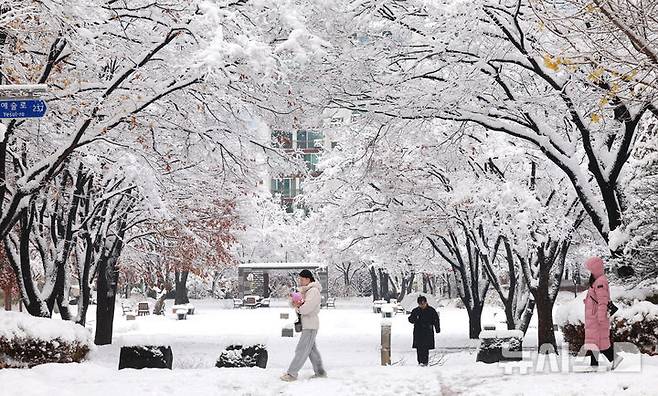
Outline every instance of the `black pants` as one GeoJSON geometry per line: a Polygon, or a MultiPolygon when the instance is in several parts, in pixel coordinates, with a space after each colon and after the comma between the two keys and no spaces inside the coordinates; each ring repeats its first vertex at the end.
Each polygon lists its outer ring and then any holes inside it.
{"type": "MultiPolygon", "coordinates": [[[[590,356],[590,365],[593,366],[598,366],[598,354],[600,352],[589,350],[586,352],[586,356],[590,356]]],[[[599,351],[608,359],[608,361],[612,362],[614,358],[614,351],[612,346],[607,349],[599,351]]]]}
{"type": "Polygon", "coordinates": [[[429,349],[425,348],[417,348],[417,359],[419,364],[423,364],[427,365],[428,364],[429,356],[429,349]]]}

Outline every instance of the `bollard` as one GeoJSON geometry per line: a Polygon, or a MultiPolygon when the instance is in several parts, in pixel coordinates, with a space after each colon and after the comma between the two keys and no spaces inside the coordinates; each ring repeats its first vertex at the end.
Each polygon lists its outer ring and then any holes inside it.
{"type": "Polygon", "coordinates": [[[381,365],[386,366],[391,364],[391,324],[390,320],[382,320],[381,327],[381,365]]]}

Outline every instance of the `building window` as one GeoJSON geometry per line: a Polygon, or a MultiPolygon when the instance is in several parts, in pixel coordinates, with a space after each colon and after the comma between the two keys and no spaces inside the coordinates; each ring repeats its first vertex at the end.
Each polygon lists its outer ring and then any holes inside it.
{"type": "Polygon", "coordinates": [[[319,158],[318,154],[304,154],[304,160],[306,164],[308,170],[312,171],[316,171],[317,169],[317,164],[319,160],[319,158]]]}
{"type": "Polygon", "coordinates": [[[321,132],[301,130],[297,132],[297,149],[310,149],[322,146],[324,140],[324,136],[321,132]]]}
{"type": "Polygon", "coordinates": [[[295,180],[291,178],[283,178],[279,179],[272,179],[271,184],[271,190],[272,194],[281,194],[282,197],[293,197],[297,195],[297,188],[295,180]]]}
{"type": "Polygon", "coordinates": [[[293,139],[292,132],[280,131],[272,131],[272,143],[273,147],[278,148],[288,149],[292,149],[293,139]]]}

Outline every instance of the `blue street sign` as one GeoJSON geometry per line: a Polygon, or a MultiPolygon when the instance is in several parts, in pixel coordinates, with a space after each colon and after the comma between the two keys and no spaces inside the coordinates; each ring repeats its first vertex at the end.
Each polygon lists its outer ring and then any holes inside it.
{"type": "Polygon", "coordinates": [[[0,99],[0,119],[11,119],[34,118],[40,118],[45,115],[47,108],[45,101],[41,99],[20,99],[0,99]]]}

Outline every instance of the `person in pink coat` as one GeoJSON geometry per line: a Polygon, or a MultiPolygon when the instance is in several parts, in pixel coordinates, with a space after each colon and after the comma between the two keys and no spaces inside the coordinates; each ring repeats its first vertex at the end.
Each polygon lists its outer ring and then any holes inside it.
{"type": "Polygon", "coordinates": [[[610,300],[610,293],[608,281],[604,273],[604,263],[602,259],[598,257],[591,257],[585,261],[585,268],[590,271],[589,288],[585,300],[585,347],[587,351],[586,355],[590,356],[592,366],[598,366],[598,352],[602,353],[611,363],[613,360],[613,350],[610,338],[610,325],[608,313],[608,303],[610,300]]]}

